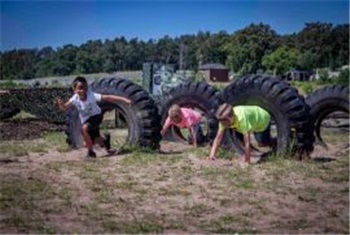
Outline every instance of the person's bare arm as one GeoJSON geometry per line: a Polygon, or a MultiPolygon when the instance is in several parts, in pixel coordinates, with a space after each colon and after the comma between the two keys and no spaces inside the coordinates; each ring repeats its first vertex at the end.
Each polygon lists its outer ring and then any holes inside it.
{"type": "Polygon", "coordinates": [[[102,101],[113,102],[119,102],[121,101],[127,103],[125,104],[131,105],[132,103],[133,102],[129,99],[121,96],[111,95],[102,95],[101,98],[102,101]]]}
{"type": "Polygon", "coordinates": [[[245,134],[244,135],[244,140],[245,152],[244,161],[248,163],[250,163],[250,134],[249,132],[245,134]]]}
{"type": "Polygon", "coordinates": [[[70,101],[64,102],[62,99],[58,98],[53,102],[58,106],[58,107],[61,111],[65,111],[73,105],[70,101]]]}
{"type": "Polygon", "coordinates": [[[168,129],[168,126],[163,125],[165,126],[162,127],[161,134],[163,137],[168,129]]]}
{"type": "Polygon", "coordinates": [[[224,134],[225,129],[223,129],[218,131],[213,143],[210,153],[209,158],[211,160],[215,160],[216,158],[216,156],[215,156],[217,152],[218,148],[222,141],[224,134]]]}

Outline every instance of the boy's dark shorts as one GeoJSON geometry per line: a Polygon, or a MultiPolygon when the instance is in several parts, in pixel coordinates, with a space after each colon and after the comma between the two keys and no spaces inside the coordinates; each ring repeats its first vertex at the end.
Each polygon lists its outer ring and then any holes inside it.
{"type": "Polygon", "coordinates": [[[271,140],[271,133],[270,135],[271,124],[269,124],[267,128],[262,132],[255,132],[254,134],[256,141],[260,144],[270,144],[271,140]]]}
{"type": "Polygon", "coordinates": [[[98,114],[91,117],[86,121],[85,121],[84,125],[87,124],[88,126],[88,132],[93,142],[94,141],[100,136],[100,124],[101,124],[103,119],[103,115],[102,114],[98,114]]]}

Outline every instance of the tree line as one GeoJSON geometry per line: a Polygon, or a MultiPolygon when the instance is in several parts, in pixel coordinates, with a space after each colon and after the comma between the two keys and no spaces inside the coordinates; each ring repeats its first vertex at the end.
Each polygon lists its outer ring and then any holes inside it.
{"type": "Polygon", "coordinates": [[[268,24],[252,24],[231,34],[224,31],[213,33],[200,31],[195,35],[184,35],[173,38],[165,36],[157,40],[150,39],[146,42],[134,38],[127,40],[123,37],[119,37],[112,40],[91,40],[79,46],[69,44],[58,48],[46,47],[39,49],[22,49],[0,52],[0,80],[25,79],[41,77],[96,73],[104,72],[106,73],[129,70],[141,70],[144,62],[175,64],[178,69],[197,70],[201,64],[210,63],[220,63],[225,65],[236,74],[243,75],[260,71],[281,75],[290,69],[311,70],[318,68],[338,68],[349,63],[349,24],[333,25],[329,23],[313,22],[306,24],[300,32],[287,35],[279,35],[268,24]]]}

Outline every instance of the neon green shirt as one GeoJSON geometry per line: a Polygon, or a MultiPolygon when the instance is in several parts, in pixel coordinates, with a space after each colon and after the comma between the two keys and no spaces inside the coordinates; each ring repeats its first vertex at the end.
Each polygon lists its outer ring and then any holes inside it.
{"type": "MultiPolygon", "coordinates": [[[[249,132],[261,132],[265,130],[268,126],[270,121],[270,114],[266,111],[258,106],[250,105],[243,105],[241,106],[237,106],[233,107],[233,111],[236,118],[234,122],[230,128],[234,129],[238,132],[245,134],[249,132]]],[[[223,130],[225,128],[220,122],[219,127],[219,131],[223,130]]]]}

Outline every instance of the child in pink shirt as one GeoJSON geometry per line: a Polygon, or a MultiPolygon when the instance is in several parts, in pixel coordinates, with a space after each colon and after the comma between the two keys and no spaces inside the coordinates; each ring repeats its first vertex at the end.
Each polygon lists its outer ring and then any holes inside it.
{"type": "Polygon", "coordinates": [[[204,138],[200,124],[202,117],[202,115],[198,112],[194,110],[187,108],[180,108],[180,106],[176,104],[171,106],[168,112],[168,116],[162,129],[161,133],[163,137],[167,130],[171,125],[175,125],[179,128],[188,128],[189,132],[188,141],[191,145],[191,141],[196,148],[199,144],[203,142],[204,138]]]}

